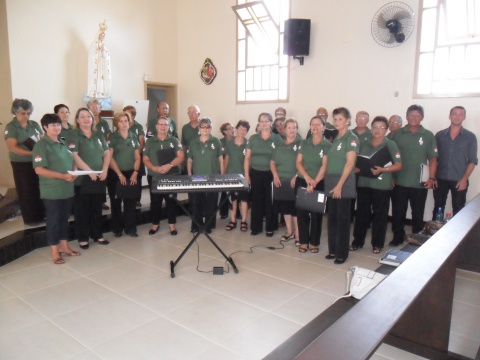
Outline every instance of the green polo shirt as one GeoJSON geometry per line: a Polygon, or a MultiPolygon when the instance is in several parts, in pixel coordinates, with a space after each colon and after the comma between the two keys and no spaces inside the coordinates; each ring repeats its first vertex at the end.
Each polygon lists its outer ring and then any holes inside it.
{"type": "Polygon", "coordinates": [[[110,139],[109,148],[113,150],[113,158],[117,164],[118,168],[123,171],[134,170],[135,154],[135,150],[138,150],[140,146],[136,135],[129,131],[128,132],[127,138],[123,138],[120,133],[117,131],[111,134],[110,139]]]}
{"type": "Polygon", "coordinates": [[[182,127],[182,130],[181,143],[184,148],[184,150],[188,150],[190,146],[191,142],[199,137],[199,130],[198,126],[194,128],[193,128],[189,122],[182,127]]]}
{"type": "Polygon", "coordinates": [[[226,142],[225,151],[225,155],[229,155],[229,159],[226,171],[227,174],[244,174],[244,162],[248,141],[244,138],[242,145],[236,145],[234,141],[235,138],[230,139],[232,140],[226,142]]]}
{"type": "MultiPolygon", "coordinates": [[[[393,164],[401,162],[401,157],[400,152],[397,145],[392,141],[386,138],[385,138],[383,142],[379,145],[375,147],[369,142],[363,143],[360,147],[360,155],[370,156],[372,155],[384,147],[388,148],[390,155],[393,160],[393,164]]],[[[381,190],[392,190],[392,172],[384,172],[377,178],[370,178],[362,176],[359,176],[357,187],[364,187],[381,190]]]]}
{"type": "Polygon", "coordinates": [[[205,142],[201,142],[199,138],[193,140],[188,151],[188,158],[192,160],[192,175],[204,175],[219,174],[221,173],[220,168],[219,157],[223,155],[222,146],[220,140],[214,136],[210,135],[209,139],[205,142]]]}
{"type": "Polygon", "coordinates": [[[270,137],[266,140],[262,139],[261,134],[255,134],[251,136],[248,143],[247,148],[251,150],[250,167],[256,170],[261,171],[270,171],[270,161],[272,157],[274,150],[283,143],[283,139],[279,135],[271,133],[270,137]]]}
{"type": "Polygon", "coordinates": [[[302,142],[301,138],[297,138],[293,142],[288,145],[284,143],[278,146],[273,152],[272,159],[275,163],[280,180],[285,181],[290,181],[297,172],[296,165],[296,161],[297,155],[301,147],[302,142]]]}
{"type": "MultiPolygon", "coordinates": [[[[154,166],[158,166],[159,164],[157,155],[157,151],[159,151],[173,148],[177,150],[177,153],[179,150],[183,150],[182,146],[177,138],[167,134],[167,138],[163,140],[159,139],[157,136],[153,137],[147,139],[145,147],[143,154],[148,157],[154,166]]],[[[177,165],[177,171],[173,170],[169,170],[169,174],[181,174],[181,167],[177,165]]],[[[148,175],[153,176],[160,175],[148,168],[148,175]]]]}
{"type": "MultiPolygon", "coordinates": [[[[90,138],[85,136],[81,129],[76,129],[73,133],[69,140],[68,146],[70,151],[78,153],[79,157],[94,171],[101,171],[103,167],[103,157],[104,151],[108,150],[108,146],[104,137],[104,136],[95,130],[90,138]]],[[[76,186],[81,185],[82,180],[80,175],[75,182],[76,186]]]]}
{"type": "MultiPolygon", "coordinates": [[[[58,142],[54,141],[47,136],[44,136],[41,140],[36,143],[32,153],[33,167],[43,167],[50,170],[58,172],[63,174],[73,169],[74,162],[73,155],[61,138],[58,142]]],[[[43,176],[39,176],[40,195],[42,199],[55,200],[70,198],[74,196],[74,183],[59,179],[49,178],[43,176]]]]}
{"type": "MultiPolygon", "coordinates": [[[[326,173],[331,174],[342,174],[346,163],[346,156],[348,151],[354,151],[357,155],[359,151],[359,142],[358,138],[354,135],[352,131],[348,130],[345,135],[340,138],[337,136],[334,140],[330,149],[328,153],[328,161],[326,173]]],[[[352,175],[356,169],[352,168],[352,175]]]]}
{"type": "Polygon", "coordinates": [[[130,127],[129,131],[136,135],[138,140],[140,137],[141,136],[145,136],[145,133],[142,125],[135,120],[133,125],[130,127]]]}
{"type": "Polygon", "coordinates": [[[359,135],[355,127],[352,131],[357,137],[359,139],[360,145],[360,147],[363,143],[370,142],[372,138],[372,133],[370,129],[368,127],[366,130],[363,134],[359,135]]]}
{"type": "Polygon", "coordinates": [[[70,124],[68,122],[68,129],[63,128],[63,126],[62,125],[60,136],[59,134],[59,138],[61,138],[65,139],[65,144],[66,142],[66,141],[69,137],[71,133],[72,132],[74,131],[74,127],[70,124]]]}
{"type": "Polygon", "coordinates": [[[97,132],[103,135],[103,136],[106,141],[107,138],[111,133],[108,122],[100,117],[99,123],[95,125],[97,132]]]}
{"type": "MultiPolygon", "coordinates": [[[[26,128],[23,128],[15,116],[12,121],[7,124],[5,128],[5,140],[12,138],[17,140],[18,146],[26,150],[30,151],[27,146],[23,144],[27,138],[31,137],[35,137],[36,141],[38,141],[43,133],[43,131],[39,123],[32,120],[28,120],[26,128]]],[[[32,158],[31,155],[19,155],[9,151],[9,157],[11,161],[16,162],[31,162],[32,158]]]]}
{"type": "Polygon", "coordinates": [[[420,181],[420,164],[428,164],[428,160],[432,158],[438,157],[436,140],[432,132],[420,126],[419,130],[415,133],[410,132],[408,129],[408,124],[395,132],[394,140],[402,155],[402,170],[395,173],[395,183],[401,186],[415,188],[424,188],[420,181]]]}
{"type": "MultiPolygon", "coordinates": [[[[300,148],[299,153],[302,154],[303,164],[306,171],[310,177],[315,178],[317,174],[323,163],[324,157],[326,157],[332,145],[324,136],[322,140],[319,144],[314,145],[311,137],[303,141],[300,148]]],[[[300,178],[304,178],[299,172],[298,175],[300,178]]]]}
{"type": "MultiPolygon", "coordinates": [[[[158,121],[158,117],[154,117],[156,118],[152,118],[147,121],[147,137],[152,137],[157,135],[156,125],[158,121]]],[[[177,127],[176,129],[176,124],[173,118],[169,117],[166,119],[168,119],[169,125],[168,134],[174,137],[178,138],[177,127]]]]}

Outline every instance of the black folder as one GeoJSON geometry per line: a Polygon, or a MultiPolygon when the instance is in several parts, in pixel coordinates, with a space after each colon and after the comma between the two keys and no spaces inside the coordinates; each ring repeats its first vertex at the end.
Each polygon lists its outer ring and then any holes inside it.
{"type": "Polygon", "coordinates": [[[291,187],[290,182],[291,181],[281,181],[281,187],[276,187],[272,182],[273,192],[273,200],[290,201],[295,201],[295,189],[291,187]]]}
{"type": "MultiPolygon", "coordinates": [[[[356,198],[356,182],[355,175],[350,174],[344,184],[342,188],[342,198],[356,198]]],[[[330,192],[337,184],[342,174],[326,174],[324,179],[325,185],[325,192],[326,196],[331,197],[332,195],[330,192]]]]}
{"type": "Polygon", "coordinates": [[[357,175],[370,178],[378,178],[379,175],[374,175],[370,169],[376,166],[383,167],[388,164],[392,164],[392,159],[388,147],[385,146],[370,156],[361,155],[357,155],[356,166],[360,171],[357,175]]]}
{"type": "Polygon", "coordinates": [[[116,198],[123,199],[135,199],[140,198],[141,194],[141,189],[137,184],[133,185],[129,185],[129,181],[127,178],[127,183],[126,185],[122,185],[120,181],[117,181],[116,188],[116,193],[115,191],[116,198]]]}
{"type": "Polygon", "coordinates": [[[331,141],[338,135],[339,131],[335,129],[325,129],[324,132],[324,136],[327,140],[331,141]]]}
{"type": "MultiPolygon", "coordinates": [[[[159,166],[163,166],[163,165],[171,163],[177,156],[177,150],[174,148],[169,148],[167,149],[159,150],[156,152],[158,163],[159,166]]],[[[174,174],[178,174],[178,169],[177,167],[173,167],[164,175],[174,174]]]]}
{"type": "Polygon", "coordinates": [[[89,175],[85,175],[87,176],[83,176],[83,178],[81,186],[81,193],[84,194],[97,194],[105,193],[106,191],[106,180],[104,181],[100,181],[100,179],[98,179],[94,181],[93,182],[89,175]]]}
{"type": "Polygon", "coordinates": [[[30,151],[33,150],[34,147],[36,143],[36,141],[30,137],[29,137],[23,142],[23,146],[24,144],[30,151]]]}
{"type": "Polygon", "coordinates": [[[297,190],[295,206],[299,209],[312,212],[320,213],[324,213],[326,208],[327,197],[324,192],[316,190],[310,193],[306,191],[306,188],[300,186],[297,190]]]}

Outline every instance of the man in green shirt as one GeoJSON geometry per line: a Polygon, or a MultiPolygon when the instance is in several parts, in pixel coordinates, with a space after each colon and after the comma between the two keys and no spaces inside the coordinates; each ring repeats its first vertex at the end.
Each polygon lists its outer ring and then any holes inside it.
{"type": "Polygon", "coordinates": [[[412,230],[414,234],[422,231],[424,224],[423,220],[425,204],[428,190],[433,188],[437,169],[437,147],[435,138],[432,132],[424,128],[420,124],[424,117],[424,110],[422,106],[418,105],[411,105],[407,110],[407,125],[396,132],[393,138],[399,149],[402,157],[402,169],[394,175],[395,185],[392,195],[392,230],[394,234],[393,240],[390,243],[391,246],[398,246],[404,241],[405,233],[404,228],[408,203],[410,202],[412,221],[412,230]],[[422,165],[428,166],[430,178],[426,182],[421,182],[420,175],[422,165]]]}
{"type": "Polygon", "coordinates": [[[160,101],[157,105],[156,109],[158,113],[157,117],[149,119],[147,126],[147,138],[157,135],[156,126],[157,122],[160,117],[166,117],[169,123],[168,131],[168,135],[174,136],[174,137],[178,138],[178,134],[177,132],[175,120],[169,116],[169,110],[170,108],[168,103],[164,101],[160,101]]]}

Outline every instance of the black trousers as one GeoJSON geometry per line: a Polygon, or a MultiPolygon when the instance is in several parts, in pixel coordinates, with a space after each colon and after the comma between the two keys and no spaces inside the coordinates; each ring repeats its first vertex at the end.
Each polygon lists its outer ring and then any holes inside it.
{"type": "Polygon", "coordinates": [[[152,187],[152,176],[148,175],[147,180],[149,185],[151,202],[150,203],[151,223],[154,225],[158,225],[162,216],[162,204],[164,200],[165,202],[168,222],[168,224],[176,224],[177,205],[174,198],[178,197],[176,193],[170,194],[172,193],[152,193],[151,189],[152,187]],[[171,194],[174,197],[170,197],[171,194]]]}
{"type": "Polygon", "coordinates": [[[445,212],[445,208],[449,191],[451,192],[452,205],[453,211],[453,215],[457,214],[465,205],[466,201],[466,196],[468,187],[464,190],[460,191],[456,189],[456,185],[459,181],[453,181],[437,179],[437,189],[433,190],[434,202],[434,207],[432,216],[432,220],[435,220],[435,214],[440,206],[445,212]]]}
{"type": "Polygon", "coordinates": [[[88,242],[90,237],[91,239],[96,240],[103,238],[102,227],[102,205],[104,202],[105,193],[83,194],[82,195],[80,186],[75,186],[74,210],[76,235],[79,242],[88,242]]]}
{"type": "Polygon", "coordinates": [[[47,244],[51,246],[58,245],[60,240],[68,240],[68,229],[69,225],[68,221],[72,210],[73,200],[73,196],[72,198],[51,200],[49,199],[43,199],[46,212],[46,232],[47,244]]]}
{"type": "MultiPolygon", "coordinates": [[[[228,216],[229,210],[229,205],[230,205],[229,201],[225,201],[219,210],[220,216],[228,216]]],[[[220,203],[222,202],[224,198],[228,197],[227,193],[222,191],[219,202],[220,203]]]]}
{"type": "Polygon", "coordinates": [[[218,192],[208,192],[204,193],[192,193],[193,207],[193,217],[196,221],[192,223],[192,229],[198,229],[198,225],[201,226],[205,226],[205,231],[210,231],[216,227],[216,213],[218,205],[218,192]],[[209,220],[213,215],[213,219],[209,220]]]}
{"type": "MultiPolygon", "coordinates": [[[[300,244],[304,245],[309,244],[313,246],[319,246],[322,230],[323,213],[310,212],[296,208],[300,244]]],[[[302,178],[297,177],[295,185],[296,190],[300,187],[306,187],[307,184],[305,180],[302,178]]],[[[324,191],[324,184],[323,180],[317,184],[315,190],[324,191]]]]}
{"type": "Polygon", "coordinates": [[[33,223],[43,221],[45,217],[45,209],[44,204],[40,198],[39,179],[33,168],[33,162],[11,162],[11,163],[20,209],[21,210],[24,223],[33,223]]]}
{"type": "Polygon", "coordinates": [[[395,186],[392,192],[392,230],[394,234],[394,241],[404,241],[405,232],[404,228],[408,206],[408,203],[410,203],[412,218],[412,229],[413,233],[417,233],[423,230],[424,224],[423,220],[425,204],[427,196],[427,189],[419,188],[412,188],[395,185],[395,186]]]}
{"type": "Polygon", "coordinates": [[[328,242],[329,254],[334,255],[337,259],[341,259],[343,260],[348,258],[349,251],[348,246],[349,248],[351,206],[352,200],[351,198],[347,198],[335,199],[329,196],[328,201],[329,206],[328,209],[328,242]]]}
{"type": "Polygon", "coordinates": [[[271,171],[261,171],[250,168],[251,192],[251,231],[262,232],[263,230],[263,218],[265,215],[266,225],[266,231],[269,232],[274,231],[272,197],[272,190],[271,185],[273,178],[271,171]]]}
{"type": "Polygon", "coordinates": [[[381,190],[364,187],[357,187],[357,212],[355,217],[354,230],[353,232],[354,240],[352,244],[361,247],[364,245],[369,224],[372,223],[372,238],[371,243],[373,247],[383,248],[384,246],[387,228],[389,207],[391,190],[381,190]]]}
{"type": "MultiPolygon", "coordinates": [[[[111,207],[111,229],[113,233],[122,233],[123,230],[126,234],[136,233],[136,203],[137,199],[133,198],[116,198],[116,187],[119,180],[117,175],[114,171],[110,169],[107,179],[107,184],[111,207]],[[122,202],[123,204],[123,213],[122,210],[122,202]]],[[[133,170],[128,171],[121,171],[127,180],[131,177],[133,170]]]]}

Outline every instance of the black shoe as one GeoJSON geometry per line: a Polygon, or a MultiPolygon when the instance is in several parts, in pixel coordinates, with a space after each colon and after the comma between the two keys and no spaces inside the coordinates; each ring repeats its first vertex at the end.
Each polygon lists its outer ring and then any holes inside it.
{"type": "Polygon", "coordinates": [[[252,230],[251,233],[252,236],[258,235],[260,233],[257,231],[252,230]]]}
{"type": "Polygon", "coordinates": [[[109,210],[110,209],[108,205],[104,203],[103,205],[102,203],[102,209],[105,210],[109,210]]]}
{"type": "Polygon", "coordinates": [[[84,245],[79,244],[80,248],[86,250],[84,249],[89,249],[89,243],[88,243],[84,245]]]}
{"type": "Polygon", "coordinates": [[[391,246],[395,246],[393,247],[401,245],[404,241],[403,240],[394,239],[388,244],[391,246]]]}
{"type": "Polygon", "coordinates": [[[156,230],[150,229],[149,231],[149,235],[152,235],[156,234],[159,230],[159,225],[156,230]]]}
{"type": "Polygon", "coordinates": [[[336,259],[334,262],[334,264],[341,264],[345,263],[346,259],[336,259]]]}
{"type": "Polygon", "coordinates": [[[178,234],[177,230],[171,230],[170,233],[173,237],[174,236],[178,234]]]}
{"type": "Polygon", "coordinates": [[[94,241],[99,243],[97,244],[104,245],[108,245],[109,243],[109,241],[105,239],[101,240],[102,241],[98,240],[94,240],[94,241]]]}
{"type": "Polygon", "coordinates": [[[205,229],[205,233],[210,234],[212,233],[212,229],[205,229]]]}
{"type": "Polygon", "coordinates": [[[122,232],[116,232],[115,231],[114,236],[118,238],[122,236],[122,232]]]}
{"type": "Polygon", "coordinates": [[[229,214],[225,215],[221,215],[220,217],[223,221],[223,219],[227,219],[228,215],[229,214]]]}
{"type": "Polygon", "coordinates": [[[36,227],[41,225],[41,222],[28,222],[30,223],[25,223],[25,225],[32,226],[32,227],[36,227]]]}
{"type": "Polygon", "coordinates": [[[134,238],[138,237],[138,234],[136,232],[132,232],[127,234],[131,237],[135,237],[134,238]]]}
{"type": "Polygon", "coordinates": [[[199,230],[198,228],[191,228],[190,232],[192,233],[196,233],[200,231],[199,230]]]}
{"type": "Polygon", "coordinates": [[[330,260],[331,260],[335,258],[335,255],[334,255],[329,254],[325,256],[325,259],[330,260]]]}
{"type": "Polygon", "coordinates": [[[266,233],[266,237],[273,237],[274,232],[272,231],[267,231],[266,233]]]}

